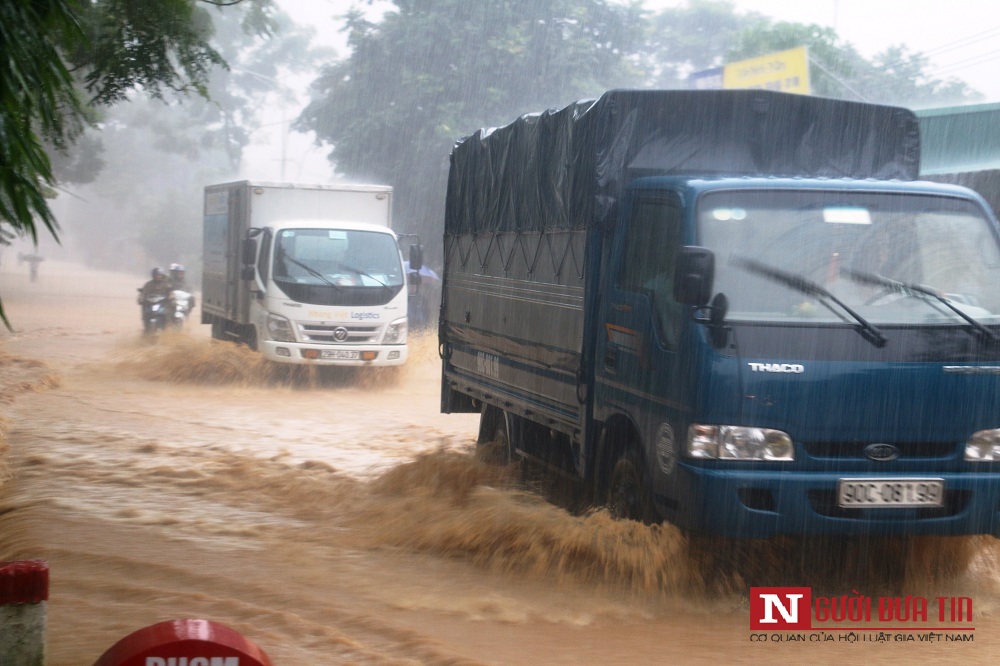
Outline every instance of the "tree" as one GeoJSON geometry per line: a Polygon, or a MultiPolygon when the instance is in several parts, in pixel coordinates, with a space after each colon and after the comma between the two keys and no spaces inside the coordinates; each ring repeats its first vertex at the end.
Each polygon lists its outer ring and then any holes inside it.
{"type": "Polygon", "coordinates": [[[783,22],[773,23],[764,22],[751,25],[737,35],[736,43],[727,51],[726,60],[730,62],[751,58],[804,45],[809,48],[810,80],[813,94],[830,97],[914,107],[932,104],[940,106],[967,103],[983,96],[958,79],[940,80],[926,75],[927,57],[910,52],[905,46],[892,46],[869,61],[860,55],[852,45],[841,43],[833,29],[818,26],[783,22]]]}
{"type": "Polygon", "coordinates": [[[17,2],[0,2],[0,45],[5,56],[0,62],[0,79],[4,84],[0,89],[0,219],[11,225],[16,233],[26,233],[38,241],[33,217],[36,213],[52,234],[56,234],[56,224],[45,201],[44,186],[54,185],[51,165],[42,143],[43,138],[59,149],[63,148],[80,128],[83,115],[83,104],[59,47],[78,48],[84,38],[74,12],[78,5],[68,0],[48,0],[35,3],[17,2]]]}
{"type": "Polygon", "coordinates": [[[982,100],[985,96],[957,78],[940,79],[927,75],[928,61],[922,54],[910,52],[906,47],[897,45],[889,48],[877,55],[872,61],[872,70],[857,83],[868,100],[890,104],[900,104],[915,108],[966,104],[982,100]]]}
{"type": "Polygon", "coordinates": [[[115,265],[121,269],[145,271],[154,264],[163,266],[176,261],[186,264],[190,278],[198,278],[201,243],[201,198],[205,183],[235,179],[243,159],[243,153],[261,122],[261,114],[297,93],[282,82],[305,72],[315,72],[319,58],[330,54],[311,46],[312,29],[294,25],[285,13],[275,11],[271,32],[267,37],[246,34],[244,24],[249,7],[233,7],[213,13],[214,31],[210,43],[228,63],[229,69],[217,68],[209,74],[205,97],[168,92],[159,100],[134,94],[128,103],[102,109],[99,125],[80,138],[98,137],[103,147],[104,171],[92,182],[72,188],[72,196],[61,196],[51,204],[63,227],[64,244],[71,244],[90,265],[115,265]]]}
{"type": "Polygon", "coordinates": [[[643,44],[640,59],[647,73],[647,86],[672,88],[687,87],[687,77],[694,72],[801,46],[809,47],[811,92],[817,95],[915,107],[929,104],[944,105],[973,101],[981,96],[958,79],[938,80],[927,75],[927,59],[900,46],[891,47],[871,60],[864,59],[850,43],[843,43],[833,29],[815,25],[774,21],[758,13],[739,13],[731,0],[690,0],[686,5],[665,10],[651,17],[652,29],[643,44]]]}
{"type": "Polygon", "coordinates": [[[757,13],[737,13],[731,0],[692,0],[685,6],[666,9],[650,17],[650,28],[640,50],[648,87],[669,89],[686,88],[688,76],[693,72],[714,68],[725,64],[727,53],[735,46],[742,31],[769,24],[767,18],[757,13]]]}
{"type": "Polygon", "coordinates": [[[333,146],[329,157],[339,172],[351,178],[393,185],[396,189],[396,217],[403,229],[428,239],[440,235],[449,152],[455,141],[483,126],[503,125],[523,112],[563,106],[580,98],[597,96],[608,88],[638,84],[639,74],[627,58],[643,26],[640,11],[635,5],[622,5],[602,0],[511,0],[484,2],[461,0],[397,0],[379,24],[369,21],[356,8],[345,18],[352,53],[349,59],[326,67],[313,86],[313,98],[295,127],[315,132],[319,140],[333,146]]]}
{"type": "MultiPolygon", "coordinates": [[[[206,79],[211,68],[225,65],[220,55],[207,43],[212,21],[196,0],[36,0],[0,3],[0,48],[6,57],[0,59],[0,187],[0,225],[7,224],[16,235],[28,235],[37,243],[36,217],[55,238],[58,228],[45,197],[56,184],[52,163],[46,151],[46,143],[58,151],[66,151],[88,123],[87,106],[104,106],[124,100],[130,91],[140,89],[157,98],[167,90],[205,92],[206,79]]],[[[249,20],[265,31],[272,0],[246,0],[255,8],[249,20]]],[[[199,0],[206,5],[233,5],[244,0],[199,0]]],[[[0,319],[9,324],[0,306],[0,319]]]]}

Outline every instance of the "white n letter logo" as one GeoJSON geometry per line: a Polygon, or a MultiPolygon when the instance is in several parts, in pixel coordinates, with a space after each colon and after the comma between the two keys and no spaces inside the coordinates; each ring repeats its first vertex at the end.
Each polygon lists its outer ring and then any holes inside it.
{"type": "Polygon", "coordinates": [[[764,617],[759,620],[762,624],[773,624],[779,621],[773,616],[773,612],[776,608],[786,623],[798,624],[798,600],[805,596],[802,594],[786,594],[785,597],[790,601],[790,608],[786,608],[782,603],[778,594],[760,594],[760,597],[764,603],[764,617]]]}
{"type": "Polygon", "coordinates": [[[799,630],[811,628],[812,590],[808,587],[750,587],[750,628],[756,630],[765,629],[794,629],[799,630]]]}

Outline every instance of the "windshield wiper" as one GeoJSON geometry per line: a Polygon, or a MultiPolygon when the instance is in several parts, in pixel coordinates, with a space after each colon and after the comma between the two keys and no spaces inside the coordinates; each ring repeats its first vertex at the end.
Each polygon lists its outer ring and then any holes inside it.
{"type": "Polygon", "coordinates": [[[993,342],[997,342],[997,335],[981,322],[972,317],[963,311],[953,303],[933,289],[922,285],[906,283],[874,273],[847,268],[842,268],[840,273],[861,284],[881,287],[889,291],[924,300],[929,302],[927,298],[932,298],[945,306],[972,326],[974,330],[984,337],[993,342]]]}
{"type": "Polygon", "coordinates": [[[288,261],[304,269],[311,275],[321,280],[339,291],[341,287],[328,279],[321,273],[312,267],[290,256],[286,253],[282,252],[281,255],[283,260],[288,261]]]}
{"type": "Polygon", "coordinates": [[[379,284],[377,285],[383,288],[388,288],[388,285],[372,275],[362,270],[347,264],[340,262],[336,262],[339,266],[348,270],[360,276],[369,278],[379,284]]]}
{"type": "Polygon", "coordinates": [[[827,301],[835,303],[859,325],[855,330],[873,345],[880,348],[886,345],[887,339],[881,331],[852,309],[823,286],[816,283],[803,276],[776,268],[748,258],[736,257],[731,263],[750,272],[766,277],[807,295],[814,297],[824,306],[843,320],[843,316],[827,301]]]}

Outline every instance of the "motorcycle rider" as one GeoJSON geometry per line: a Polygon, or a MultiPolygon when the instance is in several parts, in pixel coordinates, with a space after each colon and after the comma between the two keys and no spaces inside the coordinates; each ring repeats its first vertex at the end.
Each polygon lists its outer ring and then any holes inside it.
{"type": "Polygon", "coordinates": [[[190,292],[192,290],[187,286],[185,275],[186,275],[185,268],[182,264],[176,263],[172,263],[169,268],[170,281],[173,289],[190,292]]]}
{"type": "Polygon", "coordinates": [[[147,314],[147,299],[154,296],[163,296],[168,302],[172,300],[172,294],[173,288],[164,271],[158,267],[152,269],[151,274],[151,279],[144,284],[139,290],[138,303],[142,306],[141,311],[142,320],[145,327],[147,314]]]}
{"type": "Polygon", "coordinates": [[[178,290],[186,292],[190,295],[189,307],[193,310],[195,306],[195,300],[193,290],[186,281],[186,275],[185,268],[182,264],[176,263],[170,264],[170,279],[173,290],[178,290]]]}

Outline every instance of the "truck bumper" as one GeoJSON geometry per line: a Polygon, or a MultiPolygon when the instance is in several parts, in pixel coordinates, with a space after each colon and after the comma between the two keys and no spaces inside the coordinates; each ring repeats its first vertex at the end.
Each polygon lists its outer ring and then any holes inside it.
{"type": "Polygon", "coordinates": [[[373,366],[378,367],[403,365],[408,359],[408,345],[364,345],[336,346],[301,343],[279,342],[268,340],[259,343],[259,348],[266,358],[274,362],[293,364],[306,364],[324,366],[373,366]]]}
{"type": "Polygon", "coordinates": [[[682,464],[678,466],[672,487],[679,492],[670,499],[658,494],[656,499],[661,511],[680,527],[696,532],[732,537],[763,538],[778,534],[875,535],[956,535],[989,534],[1000,537],[1000,474],[980,473],[909,474],[847,473],[816,473],[737,471],[701,468],[682,464]],[[839,508],[837,498],[838,479],[865,477],[882,479],[923,477],[945,479],[945,506],[920,508],[839,508]]]}

